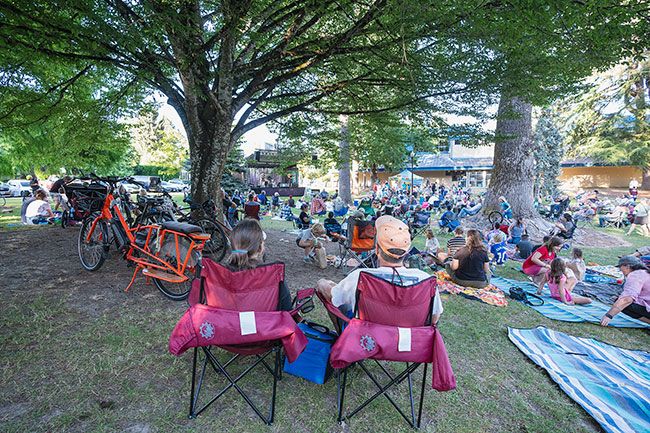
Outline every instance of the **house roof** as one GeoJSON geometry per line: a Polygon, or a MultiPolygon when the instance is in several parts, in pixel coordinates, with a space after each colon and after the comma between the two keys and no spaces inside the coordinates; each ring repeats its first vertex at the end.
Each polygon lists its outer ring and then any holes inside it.
{"type": "MultiPolygon", "coordinates": [[[[421,153],[416,156],[416,164],[413,168],[413,172],[424,171],[456,171],[479,170],[493,170],[493,157],[469,158],[452,158],[446,153],[435,154],[433,153],[421,153]]],[[[589,157],[578,157],[565,160],[561,162],[561,167],[582,167],[599,166],[618,165],[599,162],[589,157]]],[[[407,164],[406,168],[411,169],[407,164]]]]}

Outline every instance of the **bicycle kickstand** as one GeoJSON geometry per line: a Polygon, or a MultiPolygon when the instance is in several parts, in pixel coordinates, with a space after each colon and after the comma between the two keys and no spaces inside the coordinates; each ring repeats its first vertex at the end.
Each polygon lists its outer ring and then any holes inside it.
{"type": "Polygon", "coordinates": [[[125,290],[123,291],[128,292],[131,287],[132,287],[134,283],[136,278],[139,271],[144,268],[144,267],[138,264],[135,269],[129,284],[128,285],[125,289],[125,290]]]}

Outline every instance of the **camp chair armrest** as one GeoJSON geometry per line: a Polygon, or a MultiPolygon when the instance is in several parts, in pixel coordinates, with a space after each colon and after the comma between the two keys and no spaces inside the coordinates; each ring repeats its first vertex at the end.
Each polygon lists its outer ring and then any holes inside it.
{"type": "Polygon", "coordinates": [[[320,292],[316,291],[316,294],[321,302],[329,312],[346,323],[349,323],[351,319],[342,313],[338,308],[333,305],[330,301],[326,300],[320,292]]]}
{"type": "Polygon", "coordinates": [[[302,318],[301,313],[305,314],[313,310],[314,306],[313,301],[313,296],[316,291],[314,288],[307,288],[298,290],[292,302],[292,310],[289,312],[296,322],[301,322],[302,318]]]}

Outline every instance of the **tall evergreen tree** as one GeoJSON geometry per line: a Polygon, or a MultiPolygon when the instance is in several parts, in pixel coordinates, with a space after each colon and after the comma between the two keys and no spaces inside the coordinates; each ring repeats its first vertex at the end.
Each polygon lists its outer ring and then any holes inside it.
{"type": "Polygon", "coordinates": [[[638,166],[643,172],[643,189],[650,189],[650,54],[646,53],[643,58],[636,60],[628,60],[597,76],[590,80],[586,91],[580,93],[568,103],[565,115],[569,124],[569,138],[570,152],[574,155],[588,155],[599,161],[614,164],[632,164],[638,166]]]}
{"type": "Polygon", "coordinates": [[[564,136],[560,131],[556,124],[556,117],[551,109],[545,108],[542,112],[537,122],[533,136],[533,154],[535,161],[535,194],[545,196],[549,194],[554,194],[558,191],[559,182],[558,178],[561,173],[561,162],[565,154],[564,145],[564,136]]]}

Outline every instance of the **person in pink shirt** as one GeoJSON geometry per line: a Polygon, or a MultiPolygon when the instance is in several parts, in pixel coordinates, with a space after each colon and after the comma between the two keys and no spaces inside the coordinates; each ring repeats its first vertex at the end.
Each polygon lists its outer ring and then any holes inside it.
{"type": "Polygon", "coordinates": [[[623,291],[607,313],[603,317],[600,323],[603,326],[607,326],[613,317],[621,311],[629,316],[650,324],[650,271],[637,256],[628,255],[620,258],[618,266],[625,277],[625,281],[623,291]]]}
{"type": "Polygon", "coordinates": [[[546,278],[551,295],[552,298],[560,301],[565,304],[572,305],[579,305],[592,303],[589,298],[577,295],[572,295],[572,291],[576,284],[577,280],[572,272],[568,272],[565,262],[562,258],[557,257],[551,262],[550,267],[546,274],[546,278]]]}

